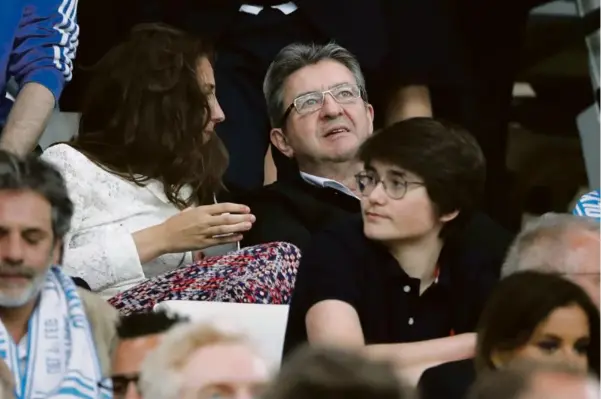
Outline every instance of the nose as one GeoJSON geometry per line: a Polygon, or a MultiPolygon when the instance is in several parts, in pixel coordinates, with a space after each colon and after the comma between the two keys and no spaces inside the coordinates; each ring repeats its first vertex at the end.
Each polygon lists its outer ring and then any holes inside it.
{"type": "Polygon", "coordinates": [[[338,116],[342,113],[342,108],[340,104],[336,101],[331,93],[326,93],[324,96],[324,103],[322,109],[322,115],[327,117],[338,116]]]}
{"type": "Polygon", "coordinates": [[[373,204],[377,204],[382,205],[386,200],[387,196],[384,189],[383,185],[381,182],[377,182],[376,185],[368,196],[367,196],[369,201],[373,204]]]}
{"type": "Polygon", "coordinates": [[[588,368],[588,362],[586,356],[583,355],[576,352],[573,347],[566,345],[563,349],[561,353],[562,360],[557,359],[561,362],[568,365],[574,368],[583,372],[587,372],[588,368]]]}
{"type": "Polygon", "coordinates": [[[23,263],[24,253],[24,244],[22,239],[19,234],[11,234],[4,236],[0,242],[0,256],[3,262],[9,265],[19,265],[23,263]]]}
{"type": "Polygon", "coordinates": [[[215,124],[222,123],[225,119],[225,115],[216,97],[211,103],[210,112],[211,110],[211,121],[215,124]]]}
{"type": "Polygon", "coordinates": [[[252,399],[256,398],[256,395],[252,394],[254,393],[247,389],[245,389],[237,392],[237,394],[233,397],[236,399],[252,399]]]}
{"type": "Polygon", "coordinates": [[[123,395],[123,399],[142,399],[142,397],[137,388],[136,384],[132,383],[130,383],[124,396],[123,395]]]}

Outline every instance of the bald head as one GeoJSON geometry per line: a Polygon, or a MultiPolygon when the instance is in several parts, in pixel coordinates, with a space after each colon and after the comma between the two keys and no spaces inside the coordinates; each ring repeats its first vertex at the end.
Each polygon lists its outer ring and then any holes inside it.
{"type": "Polygon", "coordinates": [[[517,236],[508,252],[502,271],[503,277],[520,271],[531,270],[559,274],[568,278],[582,287],[599,307],[600,241],[600,224],[591,219],[568,214],[549,213],[530,221],[517,236]]]}

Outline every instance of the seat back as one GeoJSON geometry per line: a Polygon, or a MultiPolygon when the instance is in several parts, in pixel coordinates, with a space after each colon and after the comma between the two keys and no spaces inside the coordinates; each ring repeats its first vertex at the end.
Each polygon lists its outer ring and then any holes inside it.
{"type": "Polygon", "coordinates": [[[246,335],[256,347],[259,352],[274,370],[278,369],[281,362],[285,332],[288,315],[288,305],[255,304],[172,300],[162,302],[156,305],[153,309],[173,312],[187,317],[194,322],[207,322],[222,328],[233,329],[246,335]]]}

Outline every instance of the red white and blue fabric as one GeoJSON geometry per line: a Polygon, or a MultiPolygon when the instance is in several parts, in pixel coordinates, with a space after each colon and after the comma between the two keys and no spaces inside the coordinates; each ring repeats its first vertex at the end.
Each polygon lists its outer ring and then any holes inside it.
{"type": "Polygon", "coordinates": [[[272,304],[286,304],[290,302],[300,258],[300,250],[290,243],[276,242],[245,248],[227,255],[206,258],[192,264],[150,279],[133,288],[123,292],[108,301],[124,315],[151,310],[157,303],[168,300],[186,300],[272,304]]]}

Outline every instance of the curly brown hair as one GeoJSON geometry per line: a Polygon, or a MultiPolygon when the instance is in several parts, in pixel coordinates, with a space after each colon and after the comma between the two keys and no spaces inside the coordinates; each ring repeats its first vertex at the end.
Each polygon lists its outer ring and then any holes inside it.
{"type": "Polygon", "coordinates": [[[167,199],[181,209],[193,205],[213,203],[213,196],[223,188],[222,179],[228,163],[227,152],[221,140],[213,133],[207,141],[205,132],[211,117],[209,94],[205,92],[197,74],[198,65],[203,58],[212,59],[212,46],[201,38],[190,36],[169,26],[160,24],[144,24],[134,27],[129,39],[109,51],[94,68],[94,75],[84,104],[78,136],[70,144],[104,169],[141,186],[153,178],[163,183],[167,199]],[[179,191],[186,185],[191,185],[193,194],[190,198],[182,198],[179,191]]]}

